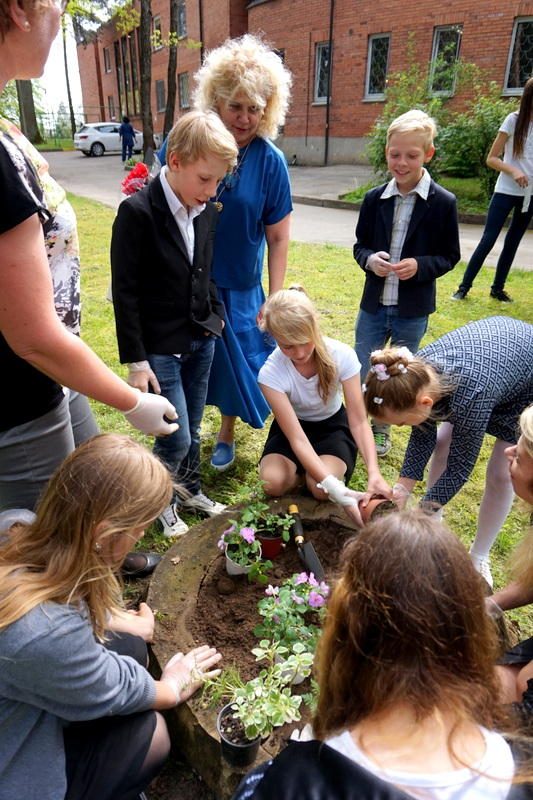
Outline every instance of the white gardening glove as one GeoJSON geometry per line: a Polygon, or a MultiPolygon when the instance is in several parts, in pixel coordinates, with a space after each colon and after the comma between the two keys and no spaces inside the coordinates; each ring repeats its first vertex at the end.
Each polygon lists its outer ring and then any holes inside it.
{"type": "Polygon", "coordinates": [[[167,399],[159,395],[144,393],[138,390],[138,400],[136,405],[129,411],[123,413],[129,423],[145,434],[154,435],[167,435],[172,433],[179,428],[178,423],[169,423],[165,421],[164,416],[170,419],[174,420],[178,418],[175,408],[167,399]]]}
{"type": "Polygon", "coordinates": [[[359,493],[349,489],[345,485],[342,481],[333,475],[329,475],[316,485],[329,495],[330,500],[343,506],[348,506],[357,505],[359,501],[364,495],[364,493],[359,493]]]}
{"type": "Polygon", "coordinates": [[[127,383],[134,388],[136,388],[143,392],[147,392],[151,384],[153,391],[157,394],[161,394],[161,390],[156,376],[147,360],[137,362],[133,362],[128,364],[129,371],[127,379],[127,383]]]}
{"type": "Polygon", "coordinates": [[[385,277],[390,273],[391,269],[389,262],[390,254],[384,251],[379,251],[372,254],[368,257],[366,264],[366,269],[373,272],[380,277],[385,277]]]}
{"type": "Polygon", "coordinates": [[[497,619],[503,616],[503,611],[501,607],[490,597],[486,597],[484,601],[486,613],[493,619],[497,619]]]}
{"type": "Polygon", "coordinates": [[[403,509],[406,505],[412,493],[402,484],[396,482],[393,487],[393,495],[392,499],[400,509],[403,509]]]}
{"type": "Polygon", "coordinates": [[[220,675],[221,669],[212,669],[223,658],[217,650],[206,645],[202,645],[193,649],[186,654],[180,653],[175,654],[167,663],[162,671],[161,682],[169,684],[175,692],[176,698],[176,704],[186,701],[202,686],[205,681],[214,679],[220,675]]]}

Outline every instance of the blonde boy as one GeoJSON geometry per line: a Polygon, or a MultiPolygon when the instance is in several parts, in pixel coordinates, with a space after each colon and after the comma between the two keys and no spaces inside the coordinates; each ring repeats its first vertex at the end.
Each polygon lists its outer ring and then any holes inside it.
{"type": "MultiPolygon", "coordinates": [[[[111,251],[114,308],[120,361],[129,365],[128,382],[142,391],[153,391],[173,400],[179,417],[179,430],[169,436],[156,438],[154,451],[166,464],[174,477],[191,495],[180,505],[213,516],[225,508],[202,494],[200,482],[200,430],[215,342],[224,325],[224,312],[211,277],[212,250],[218,211],[208,199],[216,194],[217,185],[236,163],[238,151],[234,140],[217,115],[211,112],[194,111],[181,117],[170,133],[166,165],[149,185],[121,203],[113,228],[111,251]]],[[[159,517],[166,537],[185,534],[189,527],[179,516],[176,501],[159,517]]]]}
{"type": "MultiPolygon", "coordinates": [[[[433,181],[424,166],[434,155],[435,122],[424,111],[412,110],[394,119],[387,132],[386,156],[388,169],[392,176],[389,182],[369,191],[365,196],[357,224],[354,257],[365,274],[365,282],[356,325],[356,351],[362,366],[362,381],[368,372],[370,352],[386,345],[406,346],[415,353],[427,328],[429,314],[435,311],[436,279],[454,267],[460,257],[456,197],[433,181]]],[[[373,424],[377,454],[384,457],[391,447],[389,426],[373,424]]]]}

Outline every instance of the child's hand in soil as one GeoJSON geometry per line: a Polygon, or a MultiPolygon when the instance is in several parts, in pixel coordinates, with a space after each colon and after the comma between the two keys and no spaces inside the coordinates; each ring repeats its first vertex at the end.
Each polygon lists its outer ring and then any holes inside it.
{"type": "Polygon", "coordinates": [[[175,654],[166,665],[161,676],[161,681],[172,685],[176,693],[177,704],[183,702],[190,698],[203,684],[207,680],[215,678],[220,674],[221,669],[211,669],[223,657],[215,649],[207,645],[203,645],[193,649],[186,654],[180,653],[175,654]]]}

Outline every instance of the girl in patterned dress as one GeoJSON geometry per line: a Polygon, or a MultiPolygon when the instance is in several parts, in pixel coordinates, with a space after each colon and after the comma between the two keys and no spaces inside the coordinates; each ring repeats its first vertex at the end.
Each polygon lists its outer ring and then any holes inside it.
{"type": "Polygon", "coordinates": [[[439,507],[445,505],[463,486],[475,466],[486,432],[496,438],[487,468],[485,488],[479,511],[477,534],[471,549],[471,557],[476,568],[492,587],[488,553],[511,507],[513,494],[505,450],[516,443],[518,417],[533,398],[533,326],[515,319],[498,316],[473,322],[448,333],[423,349],[414,357],[404,348],[375,351],[371,357],[371,367],[366,380],[365,403],[368,413],[386,423],[413,426],[395,492],[396,499],[405,501],[416,483],[423,479],[425,467],[431,459],[424,500],[439,507]]]}

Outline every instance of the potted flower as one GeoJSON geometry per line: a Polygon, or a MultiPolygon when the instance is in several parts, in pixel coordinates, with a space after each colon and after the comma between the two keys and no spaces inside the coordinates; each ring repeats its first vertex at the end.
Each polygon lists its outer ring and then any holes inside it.
{"type": "Polygon", "coordinates": [[[226,561],[226,569],[229,575],[249,574],[255,563],[260,561],[262,553],[260,543],[256,538],[254,528],[247,526],[240,527],[234,522],[230,527],[224,531],[218,542],[218,548],[225,553],[226,561]]]}
{"type": "Polygon", "coordinates": [[[239,518],[239,524],[251,526],[255,529],[257,537],[260,541],[264,558],[274,559],[279,553],[284,543],[289,541],[293,518],[288,514],[278,514],[270,512],[268,503],[256,498],[251,501],[244,509],[239,518]]]}
{"type": "Polygon", "coordinates": [[[367,505],[364,508],[359,502],[359,508],[362,520],[364,524],[379,517],[389,513],[399,511],[398,505],[393,501],[380,494],[373,494],[370,499],[367,505]]]}

